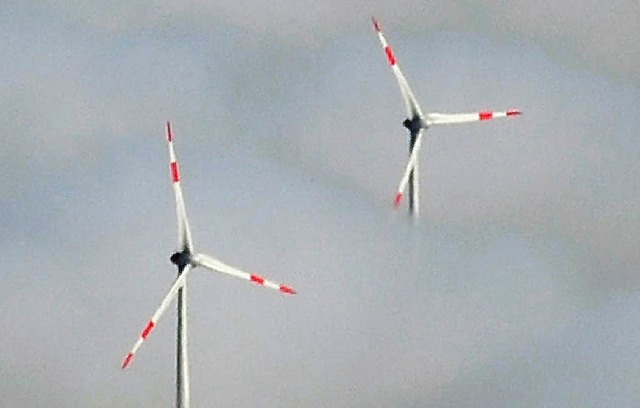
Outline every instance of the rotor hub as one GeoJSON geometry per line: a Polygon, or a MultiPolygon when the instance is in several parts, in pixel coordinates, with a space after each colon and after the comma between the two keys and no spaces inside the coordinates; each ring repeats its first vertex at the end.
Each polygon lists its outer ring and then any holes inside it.
{"type": "Polygon", "coordinates": [[[176,265],[179,269],[181,271],[189,264],[191,263],[191,252],[188,250],[183,250],[183,251],[172,254],[170,258],[171,262],[176,265]]]}
{"type": "Polygon", "coordinates": [[[423,123],[419,116],[415,116],[411,119],[408,118],[403,121],[403,126],[407,128],[412,134],[419,132],[423,127],[423,123]]]}

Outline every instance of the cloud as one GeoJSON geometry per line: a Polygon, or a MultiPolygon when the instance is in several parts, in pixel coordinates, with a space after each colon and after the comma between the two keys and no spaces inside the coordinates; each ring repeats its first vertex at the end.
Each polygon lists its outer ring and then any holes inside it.
{"type": "Polygon", "coordinates": [[[640,5],[634,0],[619,0],[613,1],[589,0],[578,8],[571,1],[553,2],[515,1],[505,7],[503,2],[492,0],[474,4],[462,1],[437,1],[428,3],[410,0],[390,4],[383,2],[319,2],[307,1],[280,2],[276,5],[268,1],[253,1],[250,7],[241,2],[212,2],[197,0],[185,2],[159,0],[148,2],[118,2],[114,3],[56,2],[54,7],[76,19],[113,33],[186,23],[205,28],[229,23],[241,29],[259,34],[276,32],[280,40],[316,44],[334,40],[344,32],[368,25],[368,15],[376,15],[391,27],[411,27],[417,31],[434,33],[444,30],[496,37],[503,41],[530,40],[548,49],[557,59],[573,66],[587,66],[636,83],[639,79],[640,53],[635,45],[640,38],[640,29],[636,23],[640,18],[640,5]]]}

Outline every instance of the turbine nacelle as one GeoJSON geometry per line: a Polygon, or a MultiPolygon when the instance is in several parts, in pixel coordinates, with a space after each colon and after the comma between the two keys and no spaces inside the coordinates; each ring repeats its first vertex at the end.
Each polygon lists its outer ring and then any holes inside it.
{"type": "Polygon", "coordinates": [[[170,261],[177,266],[180,271],[181,271],[188,265],[192,263],[192,256],[191,252],[187,249],[180,252],[176,252],[170,256],[170,261]]]}
{"type": "Polygon", "coordinates": [[[428,127],[426,122],[425,122],[418,116],[416,115],[411,119],[408,118],[404,120],[402,124],[406,128],[413,134],[414,134],[418,133],[421,129],[426,128],[428,127]]]}

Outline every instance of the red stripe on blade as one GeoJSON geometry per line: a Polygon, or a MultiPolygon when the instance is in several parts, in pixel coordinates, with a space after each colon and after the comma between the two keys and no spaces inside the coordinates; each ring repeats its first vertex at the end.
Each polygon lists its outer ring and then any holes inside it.
{"type": "Polygon", "coordinates": [[[172,142],[172,138],[173,140],[171,129],[170,122],[167,121],[167,137],[169,142],[172,142]]]}
{"type": "Polygon", "coordinates": [[[396,64],[396,60],[392,50],[388,45],[386,48],[385,46],[385,52],[386,54],[390,65],[392,66],[396,64]]]}
{"type": "Polygon", "coordinates": [[[122,368],[123,369],[125,369],[131,362],[134,356],[134,354],[133,353],[129,353],[126,357],[123,363],[122,368]]]}
{"type": "Polygon", "coordinates": [[[171,170],[173,182],[179,182],[180,179],[179,174],[178,166],[177,162],[171,162],[171,170]]]}
{"type": "Polygon", "coordinates": [[[260,285],[264,285],[264,278],[258,275],[250,275],[250,280],[260,285]]]}
{"type": "Polygon", "coordinates": [[[150,321],[147,326],[142,333],[141,337],[143,338],[141,339],[146,339],[155,326],[155,324],[151,321],[150,321]]]}
{"type": "Polygon", "coordinates": [[[399,207],[403,196],[403,193],[399,192],[396,196],[394,200],[394,207],[397,208],[399,207]]]}
{"type": "Polygon", "coordinates": [[[479,118],[482,122],[484,120],[488,120],[492,119],[493,112],[480,112],[479,114],[479,118]]]}
{"type": "Polygon", "coordinates": [[[506,112],[506,116],[514,116],[521,115],[521,111],[517,110],[510,110],[506,112]]]}
{"type": "Polygon", "coordinates": [[[282,285],[281,285],[279,289],[282,292],[288,294],[295,295],[297,292],[292,288],[288,286],[282,285]]]}

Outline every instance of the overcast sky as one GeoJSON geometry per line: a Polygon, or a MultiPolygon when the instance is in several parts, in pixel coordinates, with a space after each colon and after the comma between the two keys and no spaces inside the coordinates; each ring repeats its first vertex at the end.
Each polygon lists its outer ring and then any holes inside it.
{"type": "Polygon", "coordinates": [[[637,0],[531,1],[298,1],[65,1],[5,1],[0,7],[1,202],[0,361],[0,401],[11,407],[169,407],[174,405],[175,315],[172,306],[127,371],[119,370],[122,360],[171,284],[176,271],[167,259],[176,247],[176,223],[163,122],[172,120],[195,249],[299,289],[297,297],[286,297],[225,276],[197,269],[188,282],[192,406],[257,407],[636,407],[640,397],[640,159],[640,4],[637,0]],[[376,15],[424,111],[455,112],[517,108],[525,112],[520,118],[429,129],[421,153],[421,220],[416,226],[390,206],[406,160],[404,105],[370,22],[376,15]]]}

